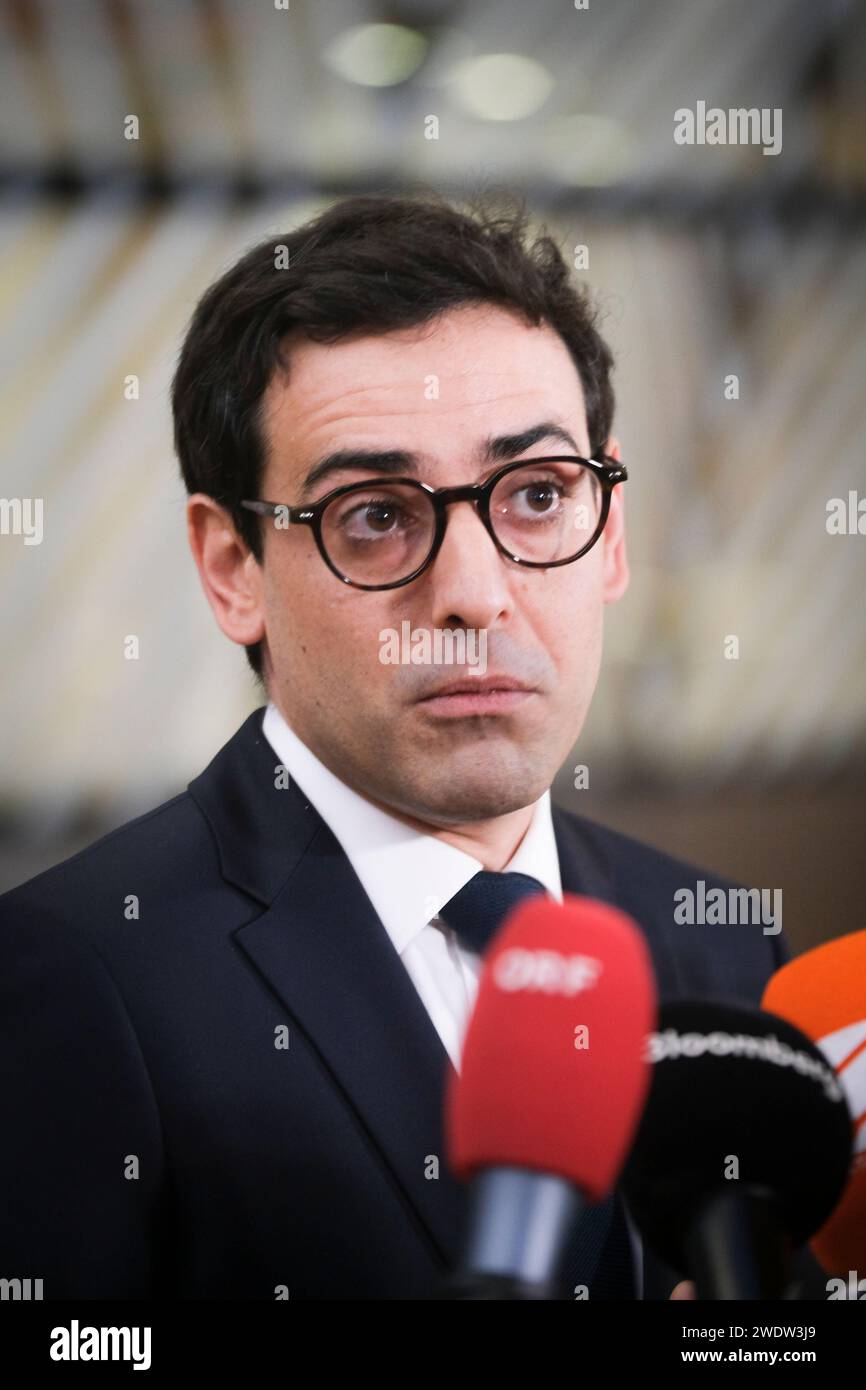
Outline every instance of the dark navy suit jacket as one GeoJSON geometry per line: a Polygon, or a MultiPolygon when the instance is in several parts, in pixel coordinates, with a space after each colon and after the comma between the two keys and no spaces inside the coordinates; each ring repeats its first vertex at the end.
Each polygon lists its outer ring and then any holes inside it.
{"type": "MultiPolygon", "coordinates": [[[[291,1298],[436,1298],[458,1256],[468,1195],[446,1167],[442,1114],[443,1090],[451,1063],[408,974],[339,844],[297,786],[275,787],[276,755],[261,733],[261,708],[250,716],[187,791],[0,898],[0,1061],[5,1134],[0,1145],[0,1277],[43,1279],[44,1298],[274,1299],[283,1287],[291,1298]],[[431,1155],[440,1158],[439,1178],[429,1179],[431,1155]]],[[[672,915],[676,888],[722,881],[579,817],[553,811],[563,889],[612,901],[633,915],[646,935],[661,997],[696,996],[758,1002],[765,982],[784,957],[783,939],[752,927],[675,926],[672,915]]],[[[667,1298],[676,1276],[646,1253],[645,1297],[667,1298]]]]}

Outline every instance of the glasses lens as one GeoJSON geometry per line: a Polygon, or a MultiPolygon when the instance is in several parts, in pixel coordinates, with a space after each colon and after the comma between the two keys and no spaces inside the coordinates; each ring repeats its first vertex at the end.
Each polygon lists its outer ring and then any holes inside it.
{"type": "Polygon", "coordinates": [[[490,506],[491,521],[498,540],[510,554],[521,560],[540,563],[549,563],[575,557],[597,534],[601,517],[603,496],[601,486],[594,472],[577,463],[538,461],[514,470],[503,477],[493,491],[490,506]]]}
{"type": "Polygon", "coordinates": [[[396,483],[364,486],[334,499],[325,509],[322,520],[322,539],[331,562],[344,577],[354,583],[368,585],[391,584],[407,577],[424,562],[431,547],[435,530],[435,511],[427,495],[418,488],[396,483]]]}

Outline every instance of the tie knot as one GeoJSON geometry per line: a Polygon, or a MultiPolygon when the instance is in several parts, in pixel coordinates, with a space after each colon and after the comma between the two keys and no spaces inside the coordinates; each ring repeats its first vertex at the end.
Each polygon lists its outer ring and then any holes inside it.
{"type": "Polygon", "coordinates": [[[463,947],[480,954],[485,951],[491,939],[511,910],[527,897],[546,893],[544,886],[535,878],[519,872],[492,872],[482,870],[475,874],[464,887],[441,908],[439,918],[455,930],[463,947]]]}

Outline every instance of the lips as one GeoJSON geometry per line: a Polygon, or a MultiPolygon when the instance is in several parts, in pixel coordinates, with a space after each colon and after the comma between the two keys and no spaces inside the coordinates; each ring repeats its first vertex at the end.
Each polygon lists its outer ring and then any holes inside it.
{"type": "Polygon", "coordinates": [[[438,718],[460,718],[487,715],[503,715],[512,713],[533,696],[535,690],[510,677],[487,676],[482,678],[465,678],[446,683],[418,702],[425,713],[438,718]]]}
{"type": "Polygon", "coordinates": [[[465,677],[444,684],[422,698],[422,702],[432,699],[466,693],[474,695],[488,694],[495,691],[531,693],[531,689],[512,677],[488,675],[484,677],[465,677]]]}

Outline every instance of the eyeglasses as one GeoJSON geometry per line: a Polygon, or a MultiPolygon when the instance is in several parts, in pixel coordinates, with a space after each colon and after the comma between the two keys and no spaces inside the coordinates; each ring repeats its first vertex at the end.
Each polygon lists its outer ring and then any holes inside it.
{"type": "Polygon", "coordinates": [[[296,523],[311,526],[322,559],[339,580],[362,590],[394,589],[415,580],[434,560],[443,542],[447,523],[446,508],[456,502],[471,502],[498,550],[515,564],[544,569],[572,563],[587,553],[601,536],[609,514],[612,489],[628,477],[625,466],[602,453],[599,460],[567,455],[516,461],[495,472],[485,483],[438,488],[409,477],[376,478],[338,487],[307,507],[259,500],[243,500],[239,505],[262,516],[274,516],[277,530],[296,523]]]}

